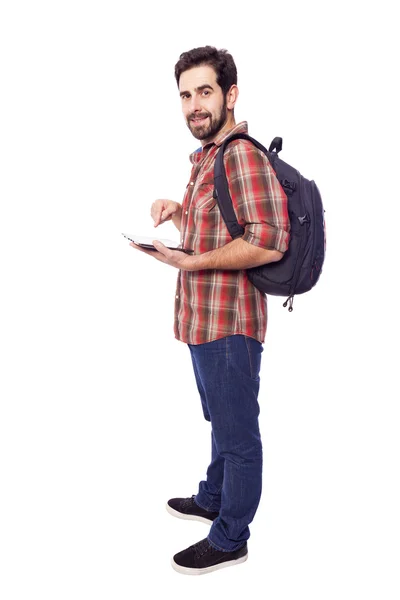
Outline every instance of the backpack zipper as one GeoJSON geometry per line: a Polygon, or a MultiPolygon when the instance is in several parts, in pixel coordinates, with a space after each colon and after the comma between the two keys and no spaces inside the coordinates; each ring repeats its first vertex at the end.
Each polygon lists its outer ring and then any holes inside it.
{"type": "MultiPolygon", "coordinates": [[[[300,273],[301,264],[299,258],[302,254],[304,247],[306,239],[306,232],[303,228],[304,223],[310,223],[310,219],[306,212],[305,212],[303,217],[297,217],[300,223],[301,227],[302,236],[300,242],[300,246],[294,271],[292,288],[290,289],[288,297],[282,306],[286,308],[289,301],[289,306],[288,311],[291,312],[293,311],[293,304],[295,292],[294,291],[297,285],[300,273]]],[[[300,201],[301,207],[304,211],[303,194],[303,181],[300,175],[300,187],[299,191],[300,195],[300,201]]]]}
{"type": "MultiPolygon", "coordinates": [[[[315,201],[314,195],[315,191],[315,183],[311,181],[311,196],[312,204],[313,216],[314,230],[316,226],[315,201]]],[[[312,255],[314,259],[313,263],[312,264],[312,270],[311,275],[313,272],[314,268],[316,268],[315,253],[316,241],[316,237],[314,234],[313,238],[313,242],[312,255]]]]}

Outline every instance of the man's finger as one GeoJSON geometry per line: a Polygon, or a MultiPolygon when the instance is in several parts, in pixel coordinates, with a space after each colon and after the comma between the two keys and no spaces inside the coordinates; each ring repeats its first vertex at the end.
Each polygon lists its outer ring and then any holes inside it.
{"type": "Polygon", "coordinates": [[[157,222],[156,220],[155,226],[156,226],[166,221],[167,219],[168,221],[171,214],[171,210],[165,209],[164,211],[159,214],[157,218],[158,220],[157,222]]]}

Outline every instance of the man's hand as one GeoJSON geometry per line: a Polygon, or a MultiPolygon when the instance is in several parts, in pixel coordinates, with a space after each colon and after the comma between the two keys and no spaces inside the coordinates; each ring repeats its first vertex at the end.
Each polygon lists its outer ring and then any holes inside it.
{"type": "Polygon", "coordinates": [[[164,263],[179,269],[190,271],[197,270],[195,264],[196,260],[196,256],[190,256],[183,252],[178,250],[171,250],[160,242],[155,240],[153,243],[157,251],[146,249],[132,242],[129,244],[134,248],[142,252],[151,256],[164,263]]]}
{"type": "Polygon", "coordinates": [[[154,202],[151,207],[151,216],[154,221],[154,228],[161,224],[172,219],[173,215],[181,217],[182,206],[178,203],[174,201],[170,200],[159,199],[154,202]]]}

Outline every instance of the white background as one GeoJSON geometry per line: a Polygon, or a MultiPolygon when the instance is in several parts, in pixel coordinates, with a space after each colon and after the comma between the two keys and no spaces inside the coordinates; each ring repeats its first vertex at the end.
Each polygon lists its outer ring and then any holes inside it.
{"type": "Polygon", "coordinates": [[[88,599],[247,597],[258,595],[271,600],[396,599],[400,596],[398,317],[399,313],[397,227],[399,216],[398,133],[398,31],[392,2],[176,2],[134,4],[127,1],[2,1],[0,15],[1,274],[0,593],[2,600],[88,599]],[[189,153],[199,145],[184,124],[173,70],[181,52],[207,44],[229,49],[237,63],[240,93],[235,121],[248,120],[250,133],[266,145],[276,136],[284,137],[281,157],[318,184],[326,209],[328,252],[320,282],[310,293],[296,298],[292,315],[282,308],[282,299],[270,298],[268,333],[263,356],[260,398],[265,463],[263,496],[251,530],[247,563],[199,578],[180,576],[170,567],[170,556],[207,535],[207,525],[170,518],[163,506],[169,497],[194,494],[209,462],[209,425],[203,419],[187,346],[173,338],[173,307],[177,271],[133,250],[120,232],[179,238],[171,222],[154,231],[149,206],[158,197],[181,201],[190,172],[189,153]]]}

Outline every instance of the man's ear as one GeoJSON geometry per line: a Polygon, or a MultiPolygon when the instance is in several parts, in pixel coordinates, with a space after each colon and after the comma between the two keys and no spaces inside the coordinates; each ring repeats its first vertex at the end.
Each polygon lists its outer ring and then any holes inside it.
{"type": "Polygon", "coordinates": [[[239,92],[237,85],[232,85],[228,92],[227,91],[226,100],[226,105],[228,109],[233,110],[235,106],[236,102],[238,98],[239,92]]]}

